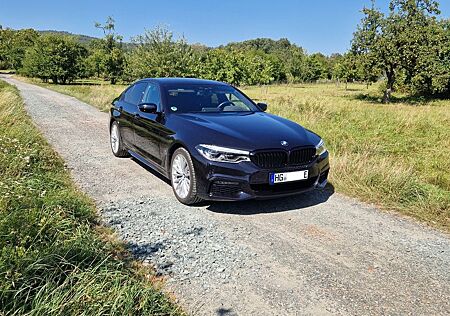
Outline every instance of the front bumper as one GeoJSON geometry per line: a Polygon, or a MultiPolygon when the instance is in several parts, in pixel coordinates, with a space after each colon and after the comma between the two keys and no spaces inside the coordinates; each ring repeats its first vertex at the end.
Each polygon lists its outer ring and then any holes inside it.
{"type": "Polygon", "coordinates": [[[243,162],[235,164],[231,163],[213,162],[206,159],[197,153],[193,153],[192,157],[197,177],[197,192],[198,196],[205,200],[228,201],[235,201],[253,199],[267,199],[292,195],[312,190],[316,188],[322,188],[326,186],[329,169],[329,155],[327,151],[309,164],[292,167],[293,166],[271,169],[264,169],[260,168],[251,162],[243,162]],[[305,180],[269,185],[269,173],[276,172],[285,172],[303,170],[309,170],[309,178],[305,180]]]}

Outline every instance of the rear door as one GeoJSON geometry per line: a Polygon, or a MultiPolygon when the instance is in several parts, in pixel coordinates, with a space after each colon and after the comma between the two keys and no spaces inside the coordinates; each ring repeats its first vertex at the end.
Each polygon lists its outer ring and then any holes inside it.
{"type": "Polygon", "coordinates": [[[122,138],[122,140],[127,147],[131,149],[135,148],[134,125],[134,118],[138,111],[138,104],[141,103],[143,96],[147,86],[147,82],[138,82],[126,90],[117,103],[118,109],[120,113],[119,122],[119,126],[122,138]]]}

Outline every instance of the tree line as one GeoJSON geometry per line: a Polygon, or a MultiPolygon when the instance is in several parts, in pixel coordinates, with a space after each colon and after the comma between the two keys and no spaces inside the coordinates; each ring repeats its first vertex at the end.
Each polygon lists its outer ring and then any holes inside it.
{"type": "Polygon", "coordinates": [[[124,44],[121,36],[114,32],[114,19],[110,18],[103,24],[96,23],[96,27],[104,32],[104,38],[91,40],[87,43],[81,43],[73,36],[47,33],[43,34],[31,29],[23,30],[0,29],[0,69],[14,69],[23,75],[40,78],[45,81],[57,83],[66,83],[81,78],[93,77],[108,80],[113,84],[120,80],[127,82],[144,77],[197,77],[228,82],[235,85],[246,85],[280,83],[314,82],[320,80],[331,80],[333,76],[333,65],[340,55],[326,56],[319,53],[309,55],[300,47],[285,39],[275,40],[263,38],[234,43],[215,48],[210,48],[200,44],[189,44],[184,37],[176,38],[167,28],[158,27],[133,38],[130,43],[124,44]]]}
{"type": "Polygon", "coordinates": [[[343,82],[364,82],[368,84],[381,80],[385,81],[384,101],[389,102],[393,90],[399,89],[411,94],[426,96],[450,96],[450,20],[439,19],[439,2],[431,0],[391,0],[387,13],[377,9],[374,1],[371,7],[362,9],[363,17],[354,34],[350,49],[347,53],[328,56],[319,53],[307,54],[304,49],[292,43],[287,39],[274,40],[265,38],[259,38],[212,48],[199,44],[189,44],[184,37],[175,38],[172,32],[163,27],[147,30],[141,35],[132,38],[131,43],[124,43],[122,37],[115,32],[115,21],[109,17],[104,24],[96,23],[95,27],[103,31],[103,37],[82,44],[73,37],[54,34],[42,34],[33,30],[0,29],[0,68],[14,69],[23,75],[40,78],[45,81],[63,84],[81,78],[93,77],[108,80],[113,84],[119,81],[129,82],[144,77],[195,77],[223,81],[236,85],[313,82],[324,80],[333,80],[343,82]]]}

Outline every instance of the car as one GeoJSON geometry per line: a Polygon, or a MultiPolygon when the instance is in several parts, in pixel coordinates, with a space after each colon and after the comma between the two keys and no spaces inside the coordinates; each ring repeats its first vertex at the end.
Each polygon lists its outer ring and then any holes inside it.
{"type": "Polygon", "coordinates": [[[118,157],[132,157],[155,170],[170,180],[175,196],[180,202],[188,205],[195,204],[203,200],[234,201],[283,197],[326,186],[329,170],[329,154],[323,140],[315,133],[290,120],[266,112],[267,104],[254,102],[237,88],[229,84],[216,81],[186,78],[146,78],[133,83],[117,98],[113,101],[110,111],[110,143],[113,154],[118,157]]]}

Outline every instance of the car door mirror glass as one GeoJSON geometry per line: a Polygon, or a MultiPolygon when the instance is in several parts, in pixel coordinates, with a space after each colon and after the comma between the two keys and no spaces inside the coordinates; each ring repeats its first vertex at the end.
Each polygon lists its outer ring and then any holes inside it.
{"type": "Polygon", "coordinates": [[[262,111],[266,111],[268,106],[266,103],[257,103],[257,105],[262,111]]]}
{"type": "Polygon", "coordinates": [[[141,112],[148,113],[157,113],[157,105],[153,103],[142,103],[138,105],[138,107],[141,112]]]}

